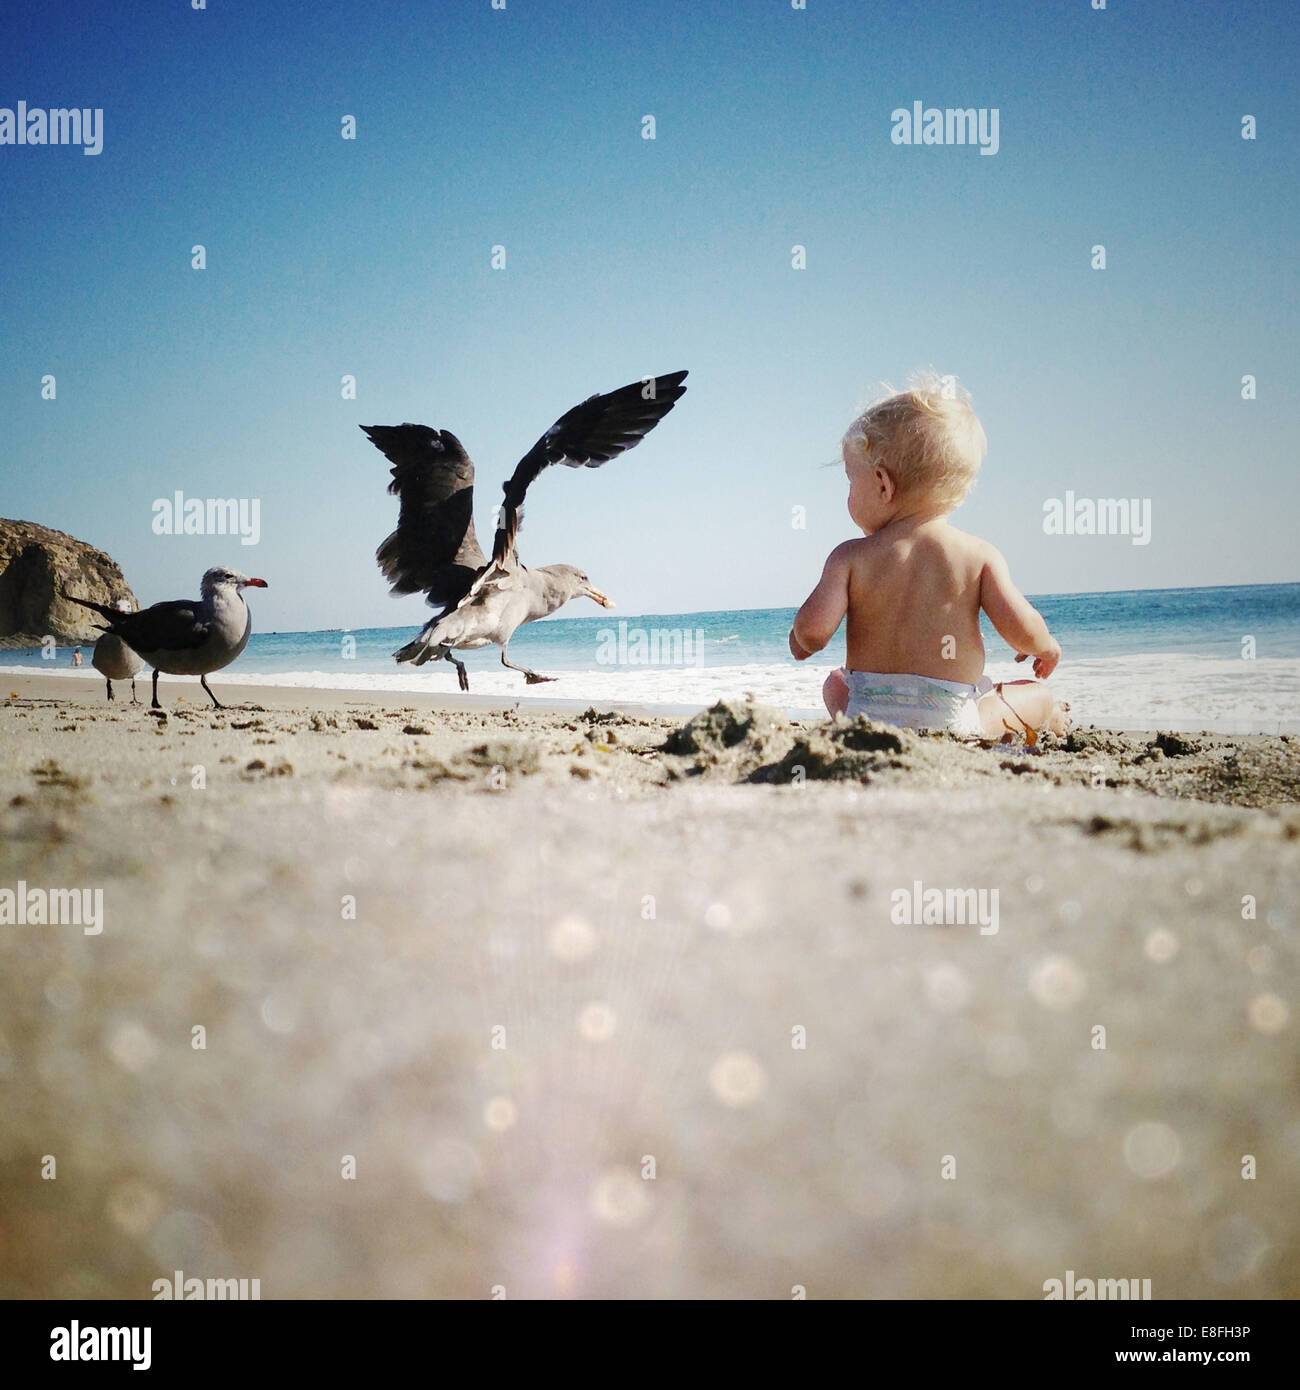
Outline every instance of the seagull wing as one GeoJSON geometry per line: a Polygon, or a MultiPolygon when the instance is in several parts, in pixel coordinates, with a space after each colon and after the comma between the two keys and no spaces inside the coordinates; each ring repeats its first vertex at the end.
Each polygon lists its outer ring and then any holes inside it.
{"type": "Polygon", "coordinates": [[[160,602],[140,611],[128,613],[99,609],[104,615],[106,629],[120,637],[138,653],[176,652],[198,648],[206,642],[212,629],[206,606],[202,601],[177,600],[160,602]]]}
{"type": "Polygon", "coordinates": [[[431,606],[454,606],[463,597],[486,561],[476,538],[473,523],[474,466],[457,438],[449,432],[409,423],[398,426],[360,427],[392,464],[389,493],[400,497],[399,525],[380,545],[375,557],[395,596],[425,591],[431,606]]]}
{"type": "Polygon", "coordinates": [[[628,385],[602,395],[592,396],[560,417],[520,461],[512,477],[503,486],[505,497],[493,547],[493,560],[501,564],[513,551],[520,524],[522,504],[529,485],[548,466],[559,463],[571,467],[598,467],[639,443],[672,408],[686,390],[683,382],[688,373],[681,371],[628,385]]]}

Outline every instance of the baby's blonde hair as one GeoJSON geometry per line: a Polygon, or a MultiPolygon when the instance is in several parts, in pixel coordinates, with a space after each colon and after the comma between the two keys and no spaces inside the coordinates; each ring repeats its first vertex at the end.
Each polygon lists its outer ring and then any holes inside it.
{"type": "Polygon", "coordinates": [[[886,384],[887,393],[857,417],[843,436],[842,446],[846,460],[871,467],[882,466],[892,475],[903,497],[926,497],[950,510],[959,505],[972,487],[987,450],[986,435],[972,406],[970,393],[957,385],[956,380],[928,370],[911,374],[907,391],[897,392],[886,384]]]}

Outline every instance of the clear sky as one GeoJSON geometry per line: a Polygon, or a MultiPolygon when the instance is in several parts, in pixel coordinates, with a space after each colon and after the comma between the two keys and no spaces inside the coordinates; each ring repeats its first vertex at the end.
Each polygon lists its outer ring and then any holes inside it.
{"type": "Polygon", "coordinates": [[[207,565],[228,562],[271,583],[255,600],[259,630],[423,622],[420,599],[390,600],[372,554],[396,518],[384,461],[356,425],[413,420],[456,431],[479,465],[478,529],[488,531],[501,480],[536,436],[572,403],[650,373],[689,368],[689,393],[646,443],[597,472],[554,470],[535,484],[519,546],[526,563],[580,563],[626,614],[800,603],[832,545],[852,534],[837,457],[839,435],[876,384],[930,363],[970,387],[991,445],[977,489],[953,520],[997,543],[1027,593],[1296,580],[1300,513],[1297,252],[1300,205],[1296,70],[1300,12],[1289,0],[1112,0],[871,2],[856,0],[656,0],[369,3],[208,0],[104,5],[50,1],[5,12],[0,106],[103,108],[103,152],[0,144],[0,399],[5,421],[0,515],[39,521],[102,547],[121,563],[141,602],[192,595],[207,565]],[[154,535],[152,502],[175,493],[260,499],[261,540],[154,535]],[[1066,494],[1151,499],[1152,541],[1043,534],[1043,503],[1066,494]],[[891,111],[924,105],[999,110],[999,150],[893,144],[891,111]],[[1241,400],[1243,375],[1257,377],[1258,400],[1241,400]],[[345,373],[357,378],[357,401],[340,398],[345,373]]]}

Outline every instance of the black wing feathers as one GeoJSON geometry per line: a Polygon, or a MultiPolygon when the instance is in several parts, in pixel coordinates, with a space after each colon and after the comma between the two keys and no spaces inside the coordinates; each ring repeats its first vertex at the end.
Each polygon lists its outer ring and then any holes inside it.
{"type": "Polygon", "coordinates": [[[688,372],[680,371],[622,387],[612,392],[592,396],[560,417],[521,460],[509,482],[503,484],[504,498],[501,521],[495,535],[492,560],[501,563],[514,546],[521,519],[521,509],[528,487],[545,468],[555,463],[575,467],[597,467],[638,444],[672,408],[687,388],[682,384],[688,372]]]}
{"type": "Polygon", "coordinates": [[[389,492],[400,498],[398,527],[382,542],[375,555],[394,595],[425,591],[432,606],[456,604],[486,562],[472,527],[474,465],[452,433],[410,423],[397,426],[360,427],[392,464],[389,492]]]}
{"type": "Polygon", "coordinates": [[[105,621],[100,624],[101,629],[121,637],[126,644],[142,655],[151,652],[178,651],[196,648],[204,644],[210,634],[210,623],[197,620],[200,605],[188,600],[165,601],[135,612],[123,612],[92,601],[65,594],[65,598],[100,613],[105,621]]]}

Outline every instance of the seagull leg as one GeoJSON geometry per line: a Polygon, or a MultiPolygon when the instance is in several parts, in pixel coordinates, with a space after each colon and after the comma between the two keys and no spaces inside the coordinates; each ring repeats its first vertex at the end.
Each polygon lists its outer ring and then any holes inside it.
{"type": "Polygon", "coordinates": [[[131,677],[131,681],[132,703],[141,704],[137,697],[135,687],[135,678],[131,677]]]}
{"type": "Polygon", "coordinates": [[[507,655],[507,647],[503,645],[501,657],[502,664],[507,667],[518,671],[524,674],[528,684],[541,683],[553,681],[557,678],[543,676],[527,668],[520,667],[509,661],[507,655]]]}
{"type": "Polygon", "coordinates": [[[212,700],[214,706],[218,709],[225,709],[226,707],[219,702],[211,690],[206,681],[206,675],[200,676],[201,685],[212,700]]]}
{"type": "Polygon", "coordinates": [[[469,682],[466,665],[452,655],[450,649],[443,649],[443,657],[456,667],[459,686],[462,692],[469,692],[469,682]]]}
{"type": "Polygon", "coordinates": [[[114,696],[112,684],[111,680],[106,678],[107,698],[109,701],[113,701],[115,697],[114,696]]]}
{"type": "Polygon", "coordinates": [[[155,667],[152,677],[152,697],[151,708],[158,709],[162,708],[158,698],[158,684],[159,670],[155,667]]]}

